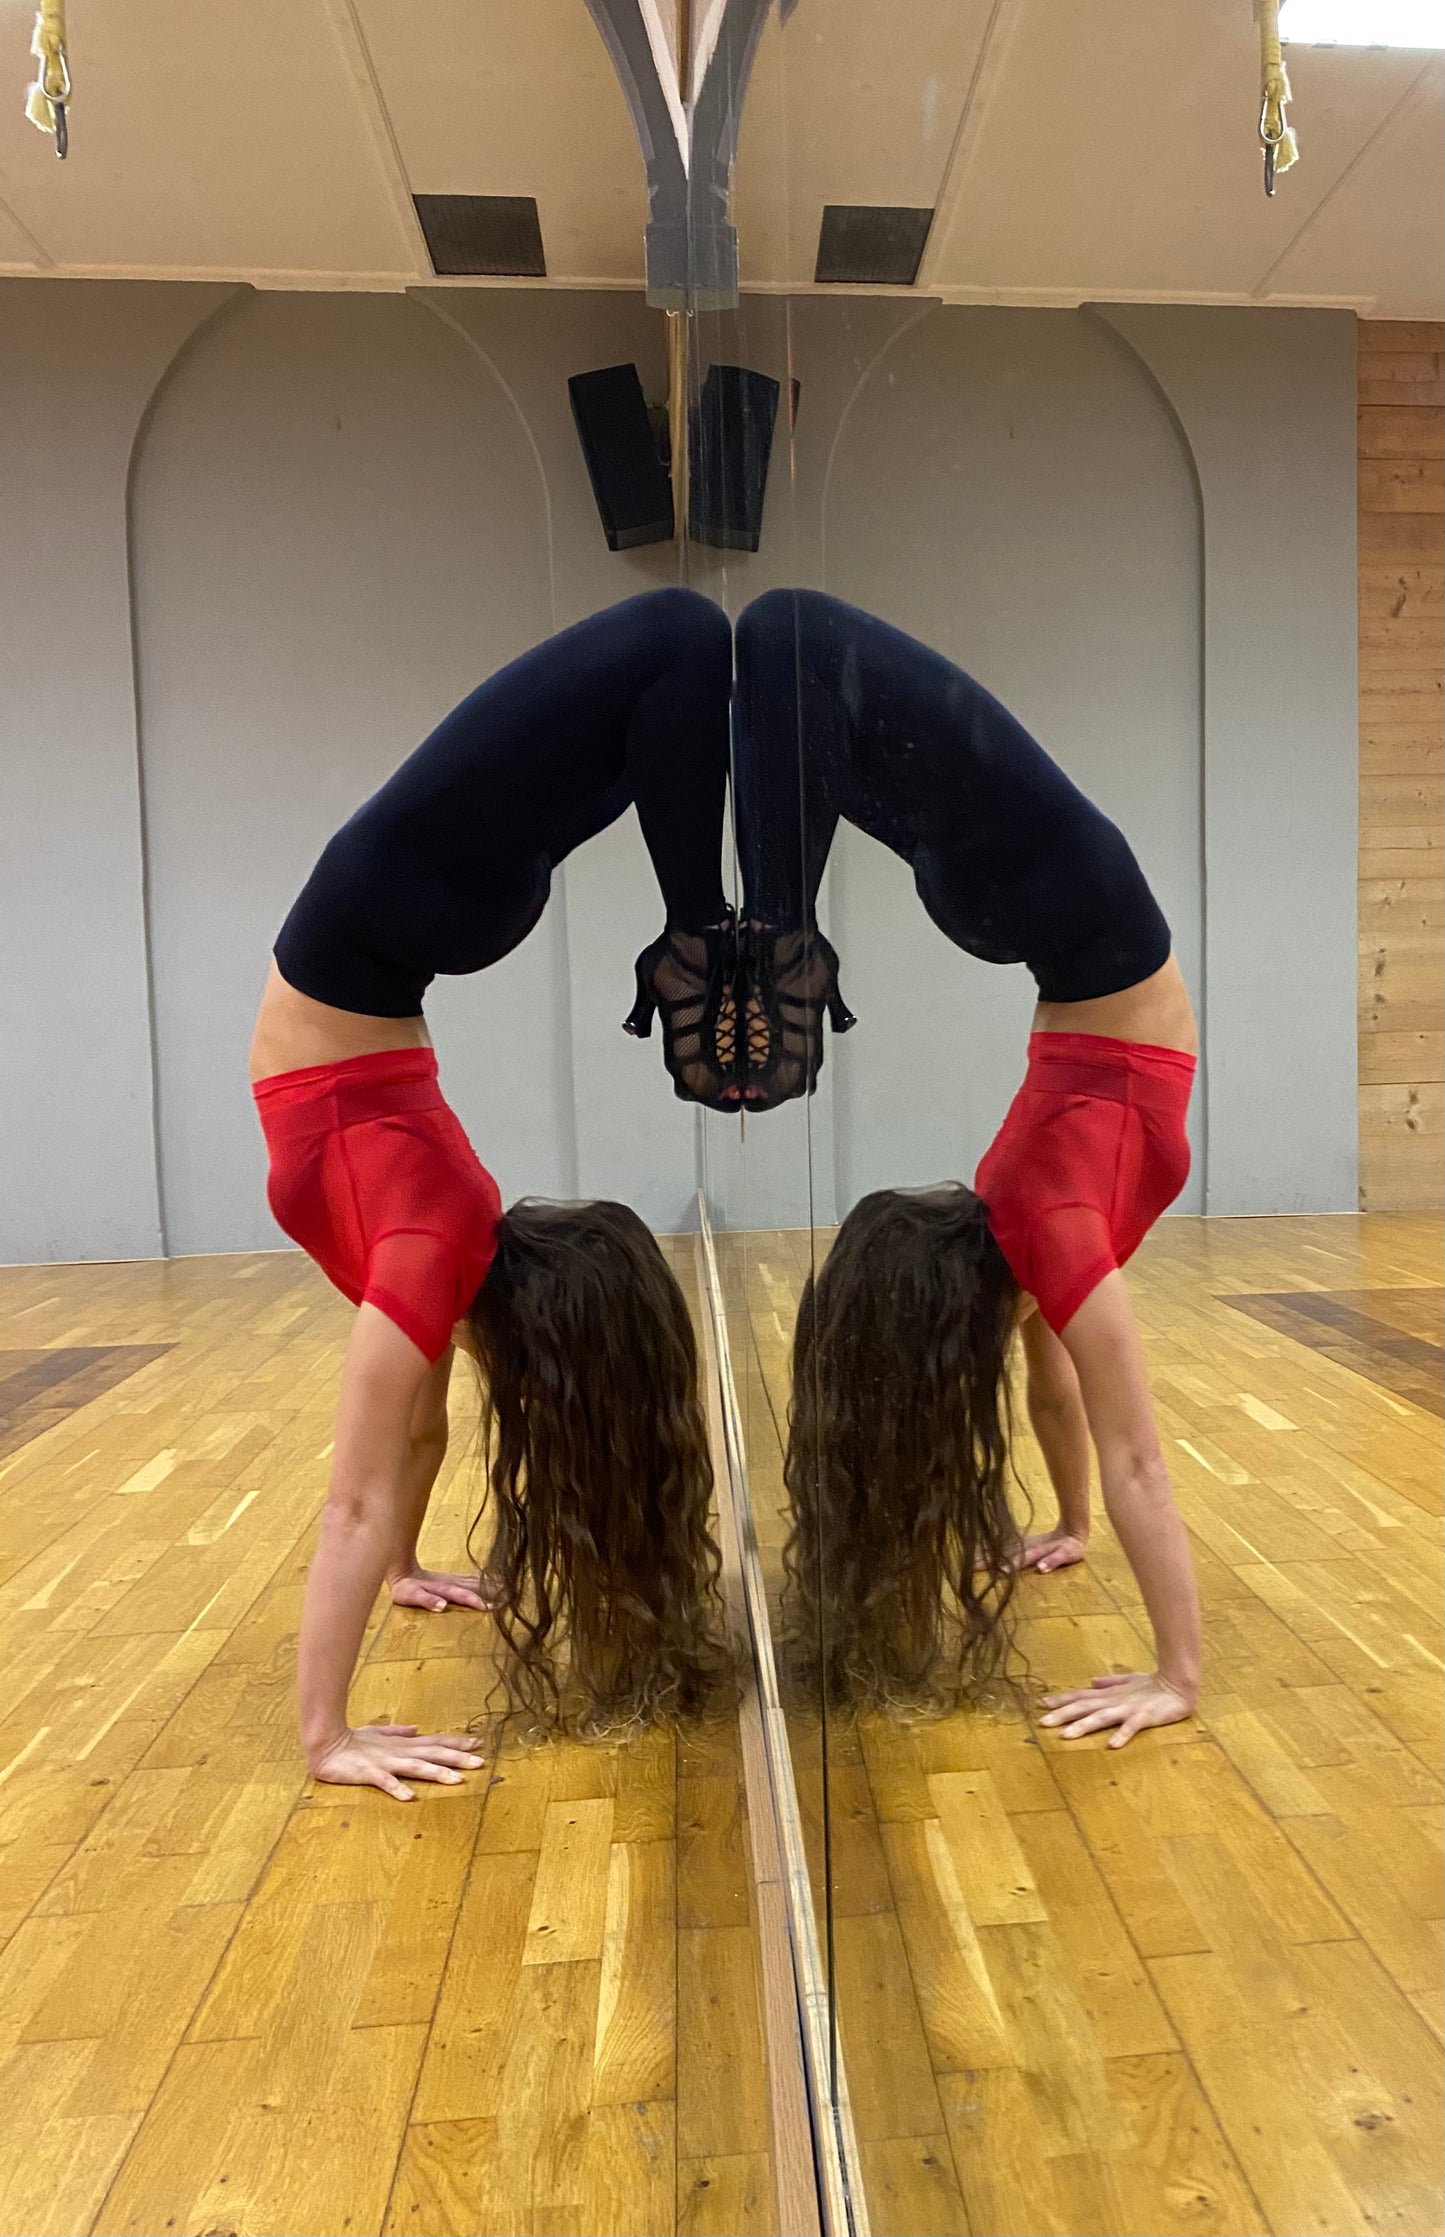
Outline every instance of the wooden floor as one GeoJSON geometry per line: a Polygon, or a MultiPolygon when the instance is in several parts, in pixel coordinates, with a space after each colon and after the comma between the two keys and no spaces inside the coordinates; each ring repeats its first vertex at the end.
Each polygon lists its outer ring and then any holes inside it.
{"type": "MultiPolygon", "coordinates": [[[[493,1773],[400,1807],[373,1792],[308,1786],[295,1748],[291,1694],[301,1578],[327,1474],[339,1353],[350,1315],[301,1258],[285,1254],[147,1265],[0,1271],[0,2232],[256,2233],[256,2237],[570,2233],[758,2233],[776,2230],[754,1936],[735,1733],[505,1754],[493,1773]]],[[[488,1690],[488,1619],[388,1611],[373,1623],[353,1705],[358,1714],[464,1727],[488,1690]]],[[[439,1487],[427,1553],[457,1563],[476,1478],[462,1437],[439,1487]]]]}
{"type": "MultiPolygon", "coordinates": [[[[842,2046],[875,2232],[999,2237],[1398,2233],[1418,2237],[1441,2230],[1441,1421],[1400,1389],[1402,1375],[1440,1391],[1440,1221],[1386,1217],[1163,1222],[1134,1274],[1170,1462],[1199,1565],[1207,1622],[1207,1677],[1201,1719],[1106,1753],[1101,1739],[1069,1744],[1017,1715],[962,1715],[918,1727],[876,1718],[830,1725],[833,1931],[842,2046]]],[[[733,1258],[731,1287],[749,1325],[734,1335],[764,1559],[776,1566],[787,1339],[809,1245],[802,1234],[752,1237],[733,1258]]],[[[1089,1566],[1024,1583],[1022,1643],[1036,1681],[1080,1681],[1107,1666],[1142,1666],[1147,1635],[1132,1577],[1099,1515],[1089,1566]]],[[[819,1867],[817,1720],[794,1718],[800,1785],[819,1867]]],[[[1042,1462],[1025,1447],[1023,1472],[1046,1508],[1042,1462]]]]}

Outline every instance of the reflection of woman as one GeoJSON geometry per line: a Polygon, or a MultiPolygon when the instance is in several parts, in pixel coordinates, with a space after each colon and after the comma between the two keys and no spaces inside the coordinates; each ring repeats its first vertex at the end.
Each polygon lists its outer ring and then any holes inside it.
{"type": "MultiPolygon", "coordinates": [[[[1049,1718],[1071,1736],[1113,1725],[1116,1741],[1191,1714],[1200,1677],[1199,1617],[1191,1557],[1164,1466],[1134,1314],[1121,1268],[1184,1184],[1190,1164],[1184,1123],[1195,1066],[1196,1026],[1166,924],[1126,841],[995,699],[940,655],[870,616],[816,592],[775,592],[754,603],[738,622],[737,786],[754,999],[748,1034],[747,1099],[759,1108],[809,1090],[821,1061],[822,1009],[836,999],[836,958],[814,925],[817,888],[840,815],[908,860],[926,912],[956,944],[987,961],[1028,964],[1040,989],[1025,1081],[976,1177],[986,1221],[956,1191],[938,1201],[938,1251],[919,1250],[916,1216],[878,1215],[874,1247],[826,1270],[800,1327],[801,1367],[820,1389],[793,1471],[830,1497],[828,1389],[842,1356],[824,1332],[848,1321],[849,1294],[874,1293],[881,1313],[894,1282],[908,1283],[923,1353],[911,1370],[874,1377],[866,1466],[887,1471],[891,1443],[915,1436],[922,1401],[975,1426],[986,1414],[979,1368],[995,1361],[995,1308],[1003,1290],[1019,1292],[1031,1413],[1061,1502],[1058,1528],[1025,1544],[1021,1558],[1045,1570],[1081,1558],[1088,1530],[1088,1446],[1093,1437],[1107,1511],[1138,1579],[1155,1632],[1158,1667],[1052,1698],[1049,1718]],[[940,1363],[963,1345],[968,1389],[940,1363]]],[[[966,1467],[929,1497],[995,1502],[989,1432],[966,1467]]],[[[989,1554],[996,1523],[954,1512],[954,1537],[989,1554]]],[[[850,1499],[864,1496],[850,1463],[838,1481],[850,1499]]]]}
{"type": "MultiPolygon", "coordinates": [[[[498,1606],[512,1698],[543,1708],[552,1657],[565,1636],[584,1710],[609,1718],[693,1705],[719,1667],[707,1509],[709,1482],[686,1309],[651,1236],[622,1206],[519,1207],[502,1219],[497,1191],[442,1097],[421,1002],[434,974],[480,971],[518,945],[544,910],[553,865],[635,801],[664,889],[670,927],[704,947],[726,913],[718,879],[731,647],[725,617],[692,593],[665,591],[633,599],[572,629],[504,669],[462,703],[328,844],[280,933],[252,1045],[251,1075],[270,1154],[269,1198],[278,1221],[359,1309],[344,1363],[331,1484],[301,1618],[299,1676],[302,1740],[315,1775],[408,1797],[407,1778],[454,1781],[476,1761],[464,1739],[391,1726],[350,1729],[346,1696],[366,1622],[384,1578],[396,1602],[426,1608],[498,1606]],[[502,1518],[493,1579],[432,1574],[417,1566],[416,1543],[446,1442],[446,1395],[453,1334],[482,1361],[499,1452],[492,1476],[502,1518]]],[[[705,1091],[711,1075],[694,1034],[692,1081],[705,1091]]]]}

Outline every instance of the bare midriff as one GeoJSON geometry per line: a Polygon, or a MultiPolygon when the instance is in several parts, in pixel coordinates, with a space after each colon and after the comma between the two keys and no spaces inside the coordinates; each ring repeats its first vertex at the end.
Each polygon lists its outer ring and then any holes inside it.
{"type": "Polygon", "coordinates": [[[431,1037],[424,1016],[402,1019],[377,1017],[336,1009],[303,994],[286,983],[273,960],[270,967],[250,1050],[250,1077],[253,1083],[283,1073],[393,1050],[431,1046],[431,1037]]]}
{"type": "Polygon", "coordinates": [[[1172,954],[1159,971],[1132,987],[1101,998],[1071,1003],[1038,1003],[1032,1027],[1036,1033],[1065,1033],[1100,1036],[1138,1044],[1178,1050],[1194,1055],[1199,1051],[1197,1026],[1180,967],[1172,954]]]}

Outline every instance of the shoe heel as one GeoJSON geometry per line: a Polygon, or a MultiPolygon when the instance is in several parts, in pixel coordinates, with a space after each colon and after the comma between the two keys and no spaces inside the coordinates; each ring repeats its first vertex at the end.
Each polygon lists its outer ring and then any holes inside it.
{"type": "Polygon", "coordinates": [[[636,971],[636,998],[633,1008],[623,1022],[623,1030],[635,1038],[651,1038],[652,1023],[656,1012],[656,1002],[639,966],[636,971]]]}
{"type": "Polygon", "coordinates": [[[835,1034],[845,1033],[858,1023],[856,1017],[848,1008],[840,993],[836,991],[827,999],[827,1009],[830,1025],[835,1034]]]}

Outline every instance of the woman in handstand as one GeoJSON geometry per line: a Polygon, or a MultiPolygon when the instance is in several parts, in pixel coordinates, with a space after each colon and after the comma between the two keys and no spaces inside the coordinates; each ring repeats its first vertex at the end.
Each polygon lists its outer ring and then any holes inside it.
{"type": "Polygon", "coordinates": [[[557,1654],[568,1643],[568,1702],[596,1724],[698,1707],[723,1670],[708,1508],[711,1482],[687,1308],[647,1228],[622,1205],[517,1206],[503,1217],[498,1191],[442,1097],[422,1000],[434,975],[479,972],[514,949],[542,915],[555,865],[635,802],[667,905],[667,930],[639,962],[639,975],[665,1010],[668,1062],[681,1091],[706,1101],[735,1096],[732,1052],[720,1023],[732,929],[719,881],[731,656],[728,622],[709,602],[679,589],[643,595],[577,625],[503,669],[461,703],[328,844],[279,934],[251,1049],[251,1078],[270,1157],[268,1197],[277,1220],[358,1309],[344,1361],[330,1488],[304,1598],[298,1656],[301,1739],[314,1776],[411,1798],[410,1779],[455,1782],[479,1761],[466,1737],[348,1723],[348,1689],[372,1604],[384,1580],[398,1605],[495,1610],[508,1700],[546,1722],[562,1713],[557,1654]],[[498,1513],[489,1573],[457,1576],[421,1568],[416,1543],[445,1447],[453,1337],[479,1359],[498,1513]]]}
{"type": "Polygon", "coordinates": [[[1124,1265],[1188,1178],[1186,1114],[1196,1063],[1196,1024],[1166,923],[1126,840],[995,698],[940,655],[875,618],[818,592],[772,592],[745,610],[737,625],[736,791],[744,881],[745,1096],[753,1110],[811,1091],[822,1059],[822,1011],[851,1024],[837,996],[837,957],[815,924],[817,889],[840,815],[909,861],[925,912],[954,943],[987,962],[1027,965],[1039,986],[1024,1082],[970,1189],[878,1193],[852,1211],[798,1313],[789,1478],[795,1514],[791,1567],[805,1634],[824,1638],[819,1658],[836,1685],[867,1696],[923,1684],[943,1640],[945,1583],[958,1610],[961,1671],[981,1674],[999,1652],[1001,1615],[1019,1562],[1047,1571],[1082,1558],[1089,1533],[1089,1442],[1097,1450],[1105,1508],[1137,1578],[1154,1631],[1157,1666],[1051,1696],[1044,1722],[1073,1737],[1112,1727],[1112,1744],[1192,1714],[1200,1679],[1200,1621],[1192,1558],[1166,1470],[1124,1265]],[[1016,1325],[1025,1349],[1029,1411],[1060,1502],[1057,1527],[1020,1543],[1008,1506],[1007,1355],[1016,1325]]]}

